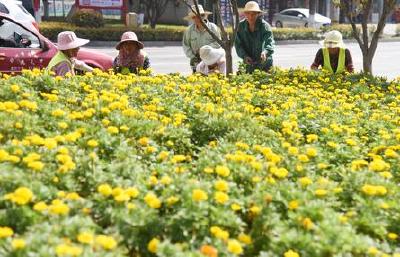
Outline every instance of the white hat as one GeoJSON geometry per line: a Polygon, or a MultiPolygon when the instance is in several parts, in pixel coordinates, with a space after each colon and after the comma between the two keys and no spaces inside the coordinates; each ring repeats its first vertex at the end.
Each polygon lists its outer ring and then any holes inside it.
{"type": "Polygon", "coordinates": [[[214,64],[221,58],[225,56],[225,51],[221,48],[214,48],[208,45],[207,45],[200,47],[199,53],[200,57],[202,60],[206,65],[210,65],[214,64]]]}
{"type": "Polygon", "coordinates": [[[139,49],[143,49],[144,46],[142,42],[139,41],[137,36],[134,32],[130,31],[127,31],[122,34],[120,42],[116,45],[116,49],[119,50],[122,43],[127,42],[134,42],[138,44],[139,49]]]}
{"type": "Polygon", "coordinates": [[[79,38],[78,38],[74,32],[70,31],[63,31],[65,32],[60,32],[58,35],[57,42],[57,46],[59,50],[65,50],[77,48],[86,44],[90,41],[90,40],[79,38]]]}
{"type": "MultiPolygon", "coordinates": [[[[202,5],[198,4],[199,13],[200,15],[204,15],[206,16],[212,14],[211,12],[207,11],[205,11],[202,5]]],[[[187,13],[189,14],[183,18],[186,20],[190,20],[197,15],[196,14],[196,13],[191,10],[187,13]]],[[[193,5],[190,7],[195,11],[197,11],[196,7],[197,6],[193,5]]]]}
{"type": "Polygon", "coordinates": [[[344,42],[343,41],[342,35],[339,31],[335,30],[329,32],[325,35],[325,39],[319,42],[323,47],[330,48],[335,48],[339,47],[340,48],[344,48],[345,46],[344,42]]]}
{"type": "Polygon", "coordinates": [[[244,8],[243,11],[244,12],[253,12],[264,13],[260,8],[258,3],[255,1],[250,1],[246,3],[244,8]]]}

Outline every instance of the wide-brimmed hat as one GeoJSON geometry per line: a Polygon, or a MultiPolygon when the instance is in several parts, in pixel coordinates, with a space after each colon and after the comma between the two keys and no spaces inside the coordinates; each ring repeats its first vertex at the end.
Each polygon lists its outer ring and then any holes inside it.
{"type": "Polygon", "coordinates": [[[263,13],[265,12],[261,10],[258,3],[255,1],[250,1],[246,3],[244,9],[242,9],[242,12],[252,12],[263,13]]]}
{"type": "Polygon", "coordinates": [[[324,47],[329,48],[344,48],[345,46],[341,32],[337,31],[338,30],[334,30],[329,32],[325,35],[325,39],[321,41],[320,40],[320,44],[324,47]]]}
{"type": "MultiPolygon", "coordinates": [[[[212,12],[206,11],[204,9],[202,5],[198,4],[199,14],[202,16],[206,16],[212,14],[212,12]]],[[[196,14],[196,13],[191,10],[187,13],[189,14],[183,18],[186,20],[190,20],[197,15],[196,14]]],[[[190,7],[195,11],[197,11],[196,7],[197,6],[193,5],[190,7]]]]}
{"type": "Polygon", "coordinates": [[[65,50],[77,48],[82,46],[88,43],[90,40],[79,38],[78,38],[74,32],[70,31],[59,32],[57,39],[57,48],[60,50],[65,50]]]}
{"type": "Polygon", "coordinates": [[[199,50],[199,53],[200,57],[202,60],[206,65],[210,65],[214,64],[221,58],[225,56],[225,51],[221,48],[214,48],[208,45],[204,45],[206,46],[202,46],[199,50]]]}
{"type": "Polygon", "coordinates": [[[137,44],[139,48],[139,49],[143,49],[144,45],[143,43],[139,41],[137,36],[134,32],[130,31],[126,32],[125,32],[122,34],[120,42],[116,45],[116,49],[119,50],[122,44],[122,43],[127,42],[133,42],[137,44]]]}

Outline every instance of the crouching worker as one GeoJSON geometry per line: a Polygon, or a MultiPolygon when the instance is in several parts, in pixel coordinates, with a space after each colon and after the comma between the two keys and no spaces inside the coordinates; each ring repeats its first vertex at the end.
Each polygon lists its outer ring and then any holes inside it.
{"type": "Polygon", "coordinates": [[[203,73],[201,74],[208,75],[214,73],[220,73],[224,75],[225,75],[226,69],[225,51],[221,48],[214,48],[208,45],[204,45],[206,46],[202,46],[199,50],[199,53],[201,61],[196,67],[196,72],[203,73]]]}
{"type": "Polygon", "coordinates": [[[144,70],[150,68],[150,62],[148,57],[146,53],[142,50],[144,47],[143,43],[138,40],[137,35],[133,32],[129,31],[122,34],[121,41],[116,45],[116,49],[120,51],[118,55],[114,60],[113,65],[114,72],[119,73],[125,74],[133,73],[137,74],[140,70],[144,70]]]}
{"type": "Polygon", "coordinates": [[[78,38],[74,32],[70,31],[65,31],[58,34],[57,43],[58,53],[52,58],[47,67],[47,70],[52,71],[58,76],[64,76],[68,73],[75,76],[75,69],[87,72],[93,71],[93,68],[89,66],[82,61],[76,60],[80,47],[88,43],[90,40],[78,38]]]}
{"type": "Polygon", "coordinates": [[[326,34],[325,39],[319,43],[323,46],[317,53],[314,61],[310,69],[316,70],[320,67],[328,72],[336,74],[345,72],[346,71],[350,73],[354,72],[354,68],[350,51],[346,48],[342,38],[342,34],[338,31],[334,30],[326,34]]]}

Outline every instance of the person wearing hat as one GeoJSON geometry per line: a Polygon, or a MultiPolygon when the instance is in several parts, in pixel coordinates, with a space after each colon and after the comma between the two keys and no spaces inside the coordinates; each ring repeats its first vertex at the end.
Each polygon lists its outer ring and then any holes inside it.
{"type": "Polygon", "coordinates": [[[273,60],[272,56],[274,52],[274,46],[275,44],[270,25],[262,18],[263,11],[260,8],[257,2],[253,1],[247,2],[243,11],[246,18],[240,22],[238,28],[238,32],[235,41],[235,48],[238,55],[243,60],[246,65],[246,72],[251,73],[256,69],[267,71],[273,66],[273,60]]]}
{"type": "Polygon", "coordinates": [[[126,74],[131,73],[135,73],[137,74],[140,70],[144,70],[150,68],[150,61],[147,53],[143,51],[144,46],[142,42],[139,41],[137,36],[133,31],[129,31],[122,34],[121,41],[116,45],[116,49],[120,51],[119,52],[118,56],[114,59],[113,66],[114,71],[118,73],[126,74]]]}
{"type": "MultiPolygon", "coordinates": [[[[183,48],[185,54],[190,60],[190,65],[193,72],[196,72],[196,67],[201,61],[199,53],[200,48],[205,45],[211,46],[215,48],[219,48],[220,47],[216,40],[212,38],[212,37],[205,28],[201,25],[201,18],[208,28],[216,35],[221,39],[219,28],[213,23],[207,20],[208,15],[212,12],[205,11],[202,6],[203,5],[198,5],[200,17],[199,17],[191,10],[184,19],[194,22],[187,29],[184,34],[182,42],[183,48]]],[[[196,11],[196,8],[193,4],[192,9],[196,11]]]]}
{"type": "Polygon", "coordinates": [[[317,70],[320,67],[332,73],[342,73],[346,71],[351,73],[354,72],[354,68],[350,51],[346,48],[342,38],[342,34],[338,31],[334,30],[327,33],[324,40],[319,43],[324,47],[319,49],[315,57],[315,59],[311,67],[311,69],[317,70]]]}
{"type": "Polygon", "coordinates": [[[52,71],[58,76],[64,76],[68,73],[75,76],[75,69],[87,72],[93,71],[93,68],[89,66],[82,61],[76,59],[80,47],[88,43],[90,40],[78,38],[74,32],[70,31],[59,32],[57,39],[57,47],[59,51],[57,53],[50,61],[47,67],[47,70],[52,71]]]}
{"type": "Polygon", "coordinates": [[[220,73],[225,75],[226,69],[225,51],[221,48],[214,48],[208,45],[207,45],[200,47],[199,54],[202,61],[198,64],[196,68],[196,72],[198,72],[204,75],[208,75],[214,73],[220,73]]]}

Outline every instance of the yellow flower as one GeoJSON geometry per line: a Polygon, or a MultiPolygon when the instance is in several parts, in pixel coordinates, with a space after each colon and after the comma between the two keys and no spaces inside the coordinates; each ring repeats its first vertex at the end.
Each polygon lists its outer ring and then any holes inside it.
{"type": "Polygon", "coordinates": [[[241,245],[237,240],[233,239],[228,241],[228,245],[227,247],[228,251],[236,255],[239,255],[243,253],[243,249],[241,245]]]}
{"type": "Polygon", "coordinates": [[[289,202],[288,207],[289,210],[294,210],[298,208],[299,206],[299,204],[297,200],[293,200],[289,202]]]}
{"type": "Polygon", "coordinates": [[[157,209],[161,207],[161,202],[154,193],[148,192],[144,198],[144,199],[146,203],[149,207],[157,209]]]}
{"type": "Polygon", "coordinates": [[[375,159],[369,164],[369,168],[371,171],[375,171],[379,172],[384,171],[390,169],[390,164],[389,164],[384,161],[379,159],[375,159]]]}
{"type": "Polygon", "coordinates": [[[73,246],[65,244],[61,244],[56,247],[56,252],[57,256],[77,256],[81,255],[82,251],[82,248],[75,246],[73,246]]]}
{"type": "Polygon", "coordinates": [[[241,206],[239,204],[235,203],[233,203],[232,205],[231,203],[231,208],[233,211],[237,211],[241,209],[241,206]]]}
{"type": "Polygon", "coordinates": [[[178,202],[179,200],[179,198],[175,196],[172,196],[168,198],[167,199],[166,201],[168,206],[170,206],[178,202]]]}
{"type": "Polygon", "coordinates": [[[50,213],[57,215],[64,215],[68,214],[70,209],[69,209],[68,205],[60,201],[53,201],[52,206],[51,204],[48,208],[50,213]]]}
{"type": "Polygon", "coordinates": [[[130,187],[126,189],[125,192],[128,196],[132,198],[136,198],[139,194],[139,190],[135,187],[130,187]]]}
{"type": "Polygon", "coordinates": [[[216,190],[225,192],[229,191],[229,187],[228,183],[224,180],[219,180],[215,182],[214,186],[216,190]]]}
{"type": "Polygon", "coordinates": [[[387,194],[387,189],[383,186],[376,186],[368,184],[366,184],[362,187],[361,191],[367,195],[372,196],[382,196],[387,194]]]}
{"type": "Polygon", "coordinates": [[[221,176],[226,177],[230,175],[230,171],[228,167],[224,166],[217,165],[219,166],[216,166],[215,170],[217,174],[221,176]]]}
{"type": "Polygon", "coordinates": [[[158,246],[160,242],[157,238],[153,238],[148,244],[147,249],[152,253],[156,253],[157,251],[158,246]]]}
{"type": "Polygon", "coordinates": [[[306,139],[307,143],[312,143],[317,141],[318,140],[318,136],[315,134],[310,134],[306,136],[306,139]]]}
{"type": "Polygon", "coordinates": [[[395,233],[388,233],[388,238],[392,240],[397,240],[399,236],[395,233]]]}
{"type": "Polygon", "coordinates": [[[114,249],[117,245],[117,243],[113,237],[104,235],[97,235],[95,239],[96,243],[98,244],[106,250],[110,250],[114,249]]]}
{"type": "Polygon", "coordinates": [[[203,172],[209,174],[213,173],[214,172],[213,168],[207,167],[205,168],[204,168],[203,172]]]}
{"type": "Polygon", "coordinates": [[[298,159],[302,162],[307,163],[305,162],[309,162],[309,159],[307,155],[301,154],[302,155],[298,155],[298,159]]]}
{"type": "Polygon", "coordinates": [[[26,244],[25,240],[21,239],[13,239],[11,243],[13,249],[23,249],[26,245],[26,244]]]}
{"type": "Polygon", "coordinates": [[[214,196],[215,201],[218,203],[222,204],[226,203],[229,199],[229,197],[226,193],[220,192],[216,192],[214,196]]]}
{"type": "Polygon", "coordinates": [[[20,91],[20,87],[18,85],[14,84],[10,86],[12,92],[16,93],[20,91]]]}
{"type": "Polygon", "coordinates": [[[254,206],[250,208],[250,212],[254,215],[257,215],[261,213],[261,208],[257,206],[254,206]]]}
{"type": "Polygon", "coordinates": [[[284,253],[284,257],[300,257],[300,256],[297,252],[290,250],[289,250],[284,253]]]}
{"type": "Polygon", "coordinates": [[[297,147],[294,147],[292,146],[288,148],[288,153],[291,155],[296,155],[300,152],[299,151],[297,147]]]}
{"type": "Polygon", "coordinates": [[[301,177],[303,178],[299,178],[299,181],[302,186],[307,186],[312,184],[312,180],[308,177],[301,177]]]}
{"type": "Polygon", "coordinates": [[[12,236],[14,233],[12,229],[8,227],[0,227],[0,238],[4,238],[12,236]]]}
{"type": "Polygon", "coordinates": [[[10,200],[15,203],[20,205],[24,205],[28,203],[32,200],[33,196],[33,194],[31,190],[25,187],[20,187],[17,189],[12,193],[5,196],[5,199],[10,200]]]}
{"type": "Polygon", "coordinates": [[[241,242],[247,245],[250,245],[252,243],[252,239],[249,235],[242,233],[240,235],[239,233],[238,240],[241,242]]]}
{"type": "Polygon", "coordinates": [[[313,158],[311,157],[315,157],[319,154],[318,153],[317,149],[313,148],[307,148],[306,151],[307,156],[313,158]]]}
{"type": "Polygon", "coordinates": [[[309,218],[304,218],[302,221],[302,223],[303,227],[307,230],[311,230],[312,229],[314,225],[311,219],[309,218]]]}
{"type": "Polygon", "coordinates": [[[112,193],[112,189],[110,185],[106,184],[102,184],[98,186],[97,191],[104,196],[110,196],[112,193]]]}
{"type": "Polygon", "coordinates": [[[107,132],[111,134],[118,134],[119,133],[119,129],[117,127],[113,126],[110,126],[107,128],[107,132]]]}
{"type": "Polygon", "coordinates": [[[282,179],[287,177],[288,175],[288,170],[284,168],[282,168],[272,167],[271,169],[271,173],[278,178],[282,179]]]}
{"type": "Polygon", "coordinates": [[[314,192],[316,196],[321,197],[322,197],[327,195],[328,191],[323,189],[316,189],[318,190],[314,190],[316,191],[314,192]]]}
{"type": "Polygon", "coordinates": [[[46,203],[42,201],[41,201],[37,203],[33,206],[34,211],[35,210],[41,212],[47,209],[48,207],[46,203]]]}
{"type": "Polygon", "coordinates": [[[92,139],[87,141],[87,145],[90,147],[97,147],[98,146],[98,142],[96,140],[92,139]]]}
{"type": "Polygon", "coordinates": [[[94,240],[94,235],[92,233],[86,232],[82,232],[77,236],[77,240],[81,243],[86,244],[92,244],[94,240]]]}
{"type": "Polygon", "coordinates": [[[200,189],[194,189],[192,192],[192,199],[195,201],[204,201],[208,199],[208,196],[206,192],[200,189]]]}
{"type": "Polygon", "coordinates": [[[139,139],[138,142],[141,146],[147,146],[149,143],[149,138],[145,137],[143,137],[139,139]]]}
{"type": "Polygon", "coordinates": [[[44,164],[40,161],[31,161],[33,162],[28,162],[27,165],[27,167],[32,169],[36,171],[40,171],[44,168],[44,164]]]}

